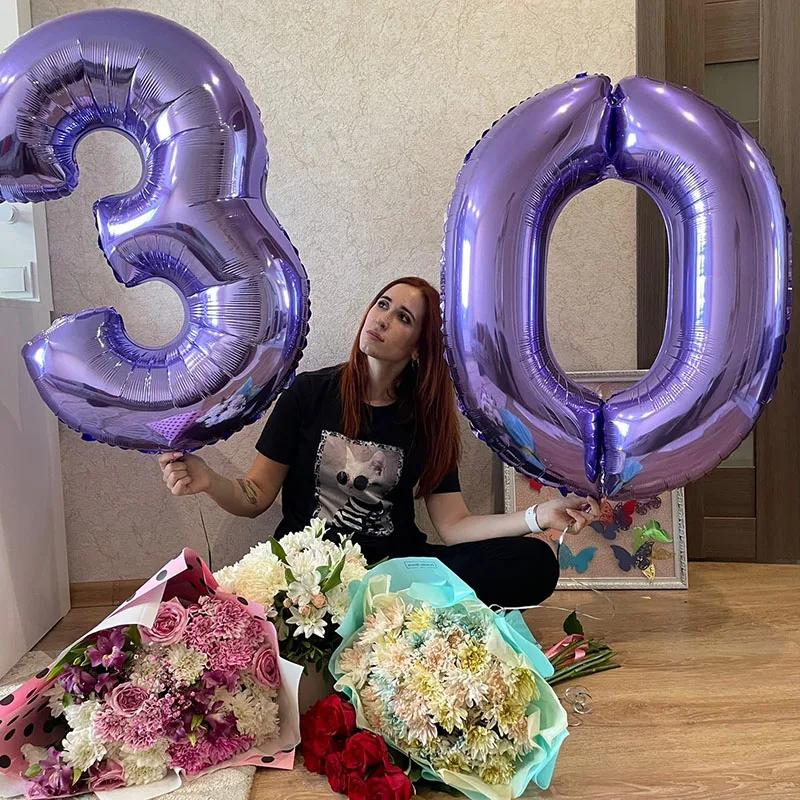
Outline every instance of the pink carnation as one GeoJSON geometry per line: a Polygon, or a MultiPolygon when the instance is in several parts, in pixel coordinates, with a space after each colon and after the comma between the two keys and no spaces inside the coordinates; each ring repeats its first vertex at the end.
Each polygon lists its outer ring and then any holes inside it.
{"type": "Polygon", "coordinates": [[[212,645],[221,641],[237,641],[241,647],[251,646],[253,653],[264,640],[262,624],[254,618],[244,605],[229,598],[219,598],[201,597],[199,603],[199,607],[192,610],[184,639],[190,646],[207,653],[212,645]]]}
{"type": "Polygon", "coordinates": [[[198,773],[207,768],[228,760],[238,753],[245,752],[251,748],[254,742],[254,737],[236,734],[211,741],[207,736],[193,745],[188,742],[173,743],[168,749],[168,754],[170,758],[170,766],[184,770],[190,775],[198,773]]]}
{"type": "Polygon", "coordinates": [[[128,730],[128,720],[118,715],[111,707],[106,706],[99,709],[95,716],[93,725],[95,734],[103,741],[112,742],[124,741],[128,730]]]}
{"type": "Polygon", "coordinates": [[[220,670],[225,671],[234,670],[243,671],[249,668],[255,655],[252,643],[244,643],[237,641],[217,641],[208,648],[209,666],[210,670],[220,670]]]}
{"type": "Polygon", "coordinates": [[[207,653],[212,644],[220,638],[216,626],[214,619],[208,616],[202,616],[198,615],[191,618],[186,631],[184,639],[186,644],[191,647],[202,652],[207,653]]]}
{"type": "Polygon", "coordinates": [[[132,719],[123,741],[132,749],[139,751],[149,749],[163,736],[171,720],[173,712],[171,698],[165,697],[160,699],[151,695],[142,706],[136,716],[132,719]]]}

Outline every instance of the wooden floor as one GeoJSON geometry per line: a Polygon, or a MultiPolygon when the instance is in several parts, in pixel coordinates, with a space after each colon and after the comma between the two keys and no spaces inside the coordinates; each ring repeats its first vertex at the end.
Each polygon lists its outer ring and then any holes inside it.
{"type": "MultiPolygon", "coordinates": [[[[584,619],[587,635],[602,635],[618,652],[623,668],[582,680],[593,696],[593,709],[563,745],[551,789],[537,795],[561,799],[622,800],[627,797],[690,800],[766,799],[795,800],[800,797],[800,566],[691,563],[689,591],[617,592],[558,592],[545,607],[528,612],[525,617],[541,642],[549,644],[558,639],[566,607],[604,619],[584,619]]],[[[310,774],[300,764],[294,772],[259,770],[251,796],[256,800],[312,800],[335,796],[322,777],[310,774]]],[[[111,608],[92,608],[74,610],[36,646],[54,655],[107,614],[111,608]]],[[[421,797],[442,800],[449,795],[427,791],[421,797]]]]}

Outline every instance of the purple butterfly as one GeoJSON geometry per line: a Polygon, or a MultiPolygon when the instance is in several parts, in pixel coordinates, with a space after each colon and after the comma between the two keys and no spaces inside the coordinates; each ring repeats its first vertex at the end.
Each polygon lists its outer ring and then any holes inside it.
{"type": "Polygon", "coordinates": [[[632,554],[626,549],[618,545],[610,545],[619,564],[619,568],[625,572],[629,572],[634,566],[638,569],[643,570],[650,566],[653,547],[653,541],[646,541],[632,554]]]}

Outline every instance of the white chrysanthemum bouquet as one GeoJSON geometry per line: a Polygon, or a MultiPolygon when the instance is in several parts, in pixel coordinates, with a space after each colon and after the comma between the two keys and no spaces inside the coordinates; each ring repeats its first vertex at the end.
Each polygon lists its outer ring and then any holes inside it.
{"type": "Polygon", "coordinates": [[[214,573],[222,589],[262,604],[277,630],[282,657],[301,664],[314,664],[321,671],[339,641],[334,628],[341,622],[349,607],[348,583],[363,577],[368,566],[359,546],[346,538],[341,544],[325,539],[325,521],[315,517],[304,530],[256,545],[238,562],[214,573]]]}
{"type": "Polygon", "coordinates": [[[330,661],[336,689],[345,693],[356,708],[358,725],[376,732],[422,767],[422,777],[447,784],[475,798],[502,800],[520,796],[531,780],[544,789],[549,783],[561,743],[566,736],[566,714],[545,678],[553,670],[519,616],[500,616],[479,601],[467,585],[436,559],[418,558],[393,560],[372,569],[354,591],[350,611],[340,629],[343,642],[330,661]]]}

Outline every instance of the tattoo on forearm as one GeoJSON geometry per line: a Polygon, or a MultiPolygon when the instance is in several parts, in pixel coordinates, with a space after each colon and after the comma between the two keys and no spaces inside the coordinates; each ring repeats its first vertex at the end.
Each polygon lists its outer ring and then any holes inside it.
{"type": "Polygon", "coordinates": [[[248,503],[252,505],[256,505],[258,501],[258,497],[257,490],[253,482],[245,478],[243,479],[239,478],[237,481],[241,488],[248,503]]]}

